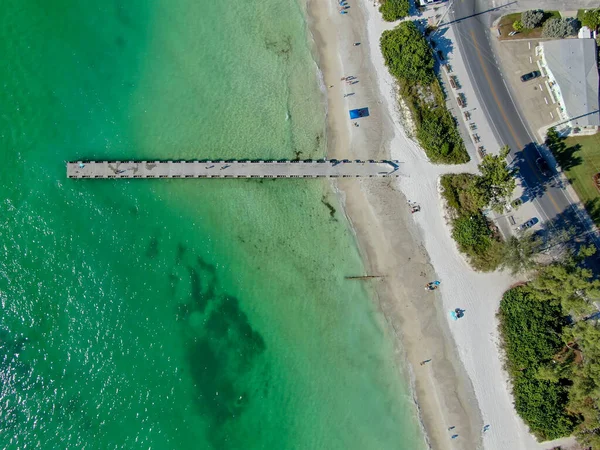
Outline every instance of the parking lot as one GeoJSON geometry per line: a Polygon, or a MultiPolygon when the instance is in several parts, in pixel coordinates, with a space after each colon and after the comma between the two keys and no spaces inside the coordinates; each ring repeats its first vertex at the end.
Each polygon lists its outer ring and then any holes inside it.
{"type": "Polygon", "coordinates": [[[535,48],[540,40],[535,39],[531,40],[511,41],[497,41],[493,44],[496,51],[498,64],[503,74],[514,101],[528,127],[534,134],[536,139],[543,141],[546,129],[559,120],[556,104],[546,84],[547,80],[543,75],[525,82],[521,81],[521,76],[534,71],[540,71],[535,53],[535,48]]]}

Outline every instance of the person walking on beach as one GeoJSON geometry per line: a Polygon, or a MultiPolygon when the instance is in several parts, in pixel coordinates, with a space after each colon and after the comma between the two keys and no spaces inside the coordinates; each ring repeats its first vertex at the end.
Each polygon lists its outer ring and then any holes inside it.
{"type": "Polygon", "coordinates": [[[422,366],[432,361],[432,359],[426,359],[428,360],[424,360],[420,362],[421,367],[422,366]]]}

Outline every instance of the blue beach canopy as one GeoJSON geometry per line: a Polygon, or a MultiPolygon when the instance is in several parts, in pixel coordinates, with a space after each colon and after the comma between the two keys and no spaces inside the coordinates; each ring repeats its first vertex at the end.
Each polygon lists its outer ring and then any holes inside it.
{"type": "Polygon", "coordinates": [[[356,119],[369,116],[369,111],[368,106],[364,108],[354,109],[349,111],[350,117],[352,119],[356,119]]]}

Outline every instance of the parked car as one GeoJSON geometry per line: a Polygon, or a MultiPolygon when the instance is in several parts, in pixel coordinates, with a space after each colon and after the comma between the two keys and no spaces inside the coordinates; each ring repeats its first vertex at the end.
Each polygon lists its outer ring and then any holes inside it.
{"type": "Polygon", "coordinates": [[[550,167],[549,166],[547,162],[543,157],[540,157],[536,159],[536,164],[538,167],[541,173],[546,177],[551,175],[550,167]]]}
{"type": "Polygon", "coordinates": [[[524,82],[537,78],[541,76],[541,73],[538,71],[532,71],[532,72],[525,74],[521,76],[521,81],[524,82]]]}
{"type": "Polygon", "coordinates": [[[540,221],[535,217],[520,225],[518,228],[519,231],[523,231],[528,229],[532,227],[540,221]]]}

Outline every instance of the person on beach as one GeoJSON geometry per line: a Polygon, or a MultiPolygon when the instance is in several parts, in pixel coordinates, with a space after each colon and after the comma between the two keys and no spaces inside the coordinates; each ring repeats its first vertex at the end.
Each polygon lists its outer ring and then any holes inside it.
{"type": "Polygon", "coordinates": [[[452,430],[456,428],[455,426],[452,426],[448,428],[448,431],[452,430]]]}
{"type": "Polygon", "coordinates": [[[453,434],[455,435],[451,436],[451,439],[456,439],[459,435],[458,434],[453,434]]]}
{"type": "Polygon", "coordinates": [[[421,361],[420,365],[422,366],[432,361],[432,359],[426,359],[428,360],[421,361]]]}
{"type": "Polygon", "coordinates": [[[441,282],[437,280],[428,283],[425,288],[427,290],[434,290],[438,288],[441,282]]]}
{"type": "Polygon", "coordinates": [[[483,431],[484,433],[489,430],[490,426],[491,425],[487,424],[483,427],[483,431]]]}
{"type": "Polygon", "coordinates": [[[354,46],[359,46],[360,44],[360,42],[357,42],[352,45],[354,46]]]}

